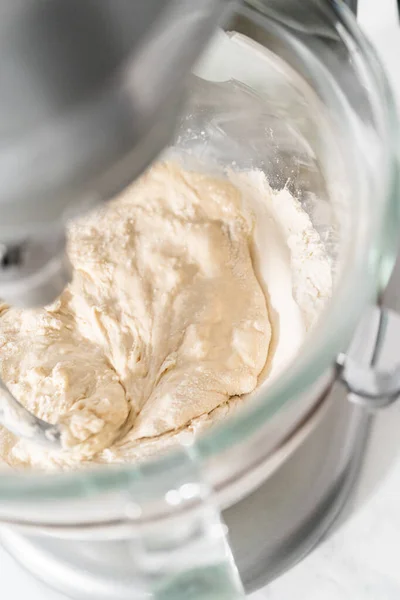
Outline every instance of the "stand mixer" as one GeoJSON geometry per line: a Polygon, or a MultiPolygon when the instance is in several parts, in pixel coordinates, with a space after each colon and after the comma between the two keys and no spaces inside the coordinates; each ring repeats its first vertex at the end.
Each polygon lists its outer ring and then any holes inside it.
{"type": "MultiPolygon", "coordinates": [[[[177,121],[181,121],[189,74],[219,22],[226,25],[229,49],[243,50],[242,40],[231,31],[247,37],[255,65],[262,49],[280,60],[232,77],[268,96],[271,74],[284,86],[288,106],[298,104],[299,112],[293,120],[282,105],[269,139],[264,129],[265,145],[276,140],[278,161],[264,163],[271,183],[295,166],[295,192],[305,201],[309,192],[349,210],[353,237],[343,241],[340,283],[328,314],[285,382],[280,381],[244,415],[221,426],[192,446],[145,465],[61,475],[1,475],[0,520],[14,526],[2,532],[2,541],[13,555],[23,555],[26,568],[76,598],[125,598],[153,596],[162,599],[242,598],[245,592],[276,576],[309,549],[336,514],[360,463],[369,424],[367,411],[338,397],[334,376],[339,375],[359,404],[374,408],[383,395],[389,402],[398,396],[397,380],[378,370],[384,319],[375,311],[361,324],[362,342],[356,340],[357,352],[347,348],[363,309],[385,285],[394,255],[393,232],[399,220],[394,204],[397,182],[392,135],[396,125],[384,76],[350,14],[339,3],[309,0],[307,10],[296,0],[233,3],[222,0],[145,1],[7,2],[0,16],[0,76],[3,90],[0,210],[1,265],[0,296],[9,303],[32,307],[49,302],[61,292],[71,274],[65,254],[64,225],[68,219],[112,197],[143,171],[170,141],[177,121]],[[335,160],[335,144],[327,143],[312,110],[315,96],[324,104],[337,129],[344,172],[353,159],[348,188],[335,189],[342,172],[335,160]],[[247,519],[236,518],[247,502],[256,523],[242,531],[247,519]],[[323,514],[310,536],[304,525],[323,514]],[[306,449],[312,432],[321,452],[306,449]],[[220,509],[229,528],[232,550],[228,546],[220,509]],[[355,278],[359,283],[357,301],[350,302],[355,278]],[[324,473],[334,454],[340,455],[335,467],[324,473]],[[258,523],[265,524],[265,539],[260,539],[258,523]],[[302,506],[297,513],[288,498],[302,506]],[[253,551],[264,560],[256,566],[253,551]],[[355,224],[368,213],[368,223],[355,224]],[[294,466],[302,455],[301,471],[294,466]],[[303,481],[292,473],[304,472],[303,481]]],[[[9,395],[2,395],[4,424],[19,435],[50,444],[59,444],[59,430],[29,414],[9,395]]],[[[226,55],[222,65],[214,64],[213,75],[231,70],[226,55]]]]}

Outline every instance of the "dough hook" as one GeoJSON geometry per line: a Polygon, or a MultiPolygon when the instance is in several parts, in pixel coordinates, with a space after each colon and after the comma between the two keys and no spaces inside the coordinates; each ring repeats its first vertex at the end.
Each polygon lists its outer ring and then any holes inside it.
{"type": "Polygon", "coordinates": [[[5,428],[14,433],[19,437],[26,439],[35,443],[54,447],[56,449],[61,447],[61,431],[59,426],[50,424],[34,415],[18,402],[0,379],[0,422],[5,428]]]}

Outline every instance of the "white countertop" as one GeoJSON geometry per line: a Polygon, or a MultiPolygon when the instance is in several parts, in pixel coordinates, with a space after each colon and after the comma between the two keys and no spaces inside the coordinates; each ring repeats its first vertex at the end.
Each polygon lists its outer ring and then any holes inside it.
{"type": "MultiPolygon", "coordinates": [[[[400,447],[399,439],[400,425],[400,403],[382,413],[369,450],[369,467],[360,489],[354,513],[336,532],[333,536],[306,559],[284,576],[266,588],[252,595],[250,600],[293,600],[301,594],[310,600],[398,600],[400,596],[400,447]]],[[[359,0],[359,19],[377,48],[400,95],[400,32],[396,11],[396,0],[359,0]]],[[[1,598],[8,600],[65,600],[65,597],[50,591],[23,570],[0,548],[0,574],[1,598]]],[[[392,283],[391,294],[397,301],[400,311],[400,264],[398,270],[398,285],[392,283]]]]}

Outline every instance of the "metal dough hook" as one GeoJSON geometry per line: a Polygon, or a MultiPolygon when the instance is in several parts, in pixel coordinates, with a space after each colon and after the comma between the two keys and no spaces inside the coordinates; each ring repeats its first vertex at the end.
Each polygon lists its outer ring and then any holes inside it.
{"type": "Polygon", "coordinates": [[[49,446],[55,449],[61,448],[61,431],[59,425],[52,425],[34,415],[25,408],[10,392],[0,379],[0,423],[7,429],[20,437],[38,444],[49,446]]]}

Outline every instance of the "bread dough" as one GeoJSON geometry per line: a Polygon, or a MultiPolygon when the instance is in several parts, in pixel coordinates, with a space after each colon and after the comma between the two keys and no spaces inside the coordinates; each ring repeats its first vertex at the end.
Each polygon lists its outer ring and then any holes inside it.
{"type": "Polygon", "coordinates": [[[50,451],[18,439],[5,430],[1,432],[0,452],[8,464],[46,468],[73,468],[85,462],[129,462],[174,442],[181,435],[189,435],[206,420],[223,417],[230,406],[229,399],[253,391],[267,358],[271,332],[265,296],[254,272],[251,255],[252,217],[243,207],[241,191],[228,181],[184,170],[176,164],[160,163],[152,168],[118,198],[100,210],[72,224],[69,228],[68,252],[74,269],[73,281],[55,303],[43,309],[20,310],[3,305],[0,309],[0,375],[16,398],[35,414],[52,423],[60,422],[63,426],[63,451],[50,451]]]}

